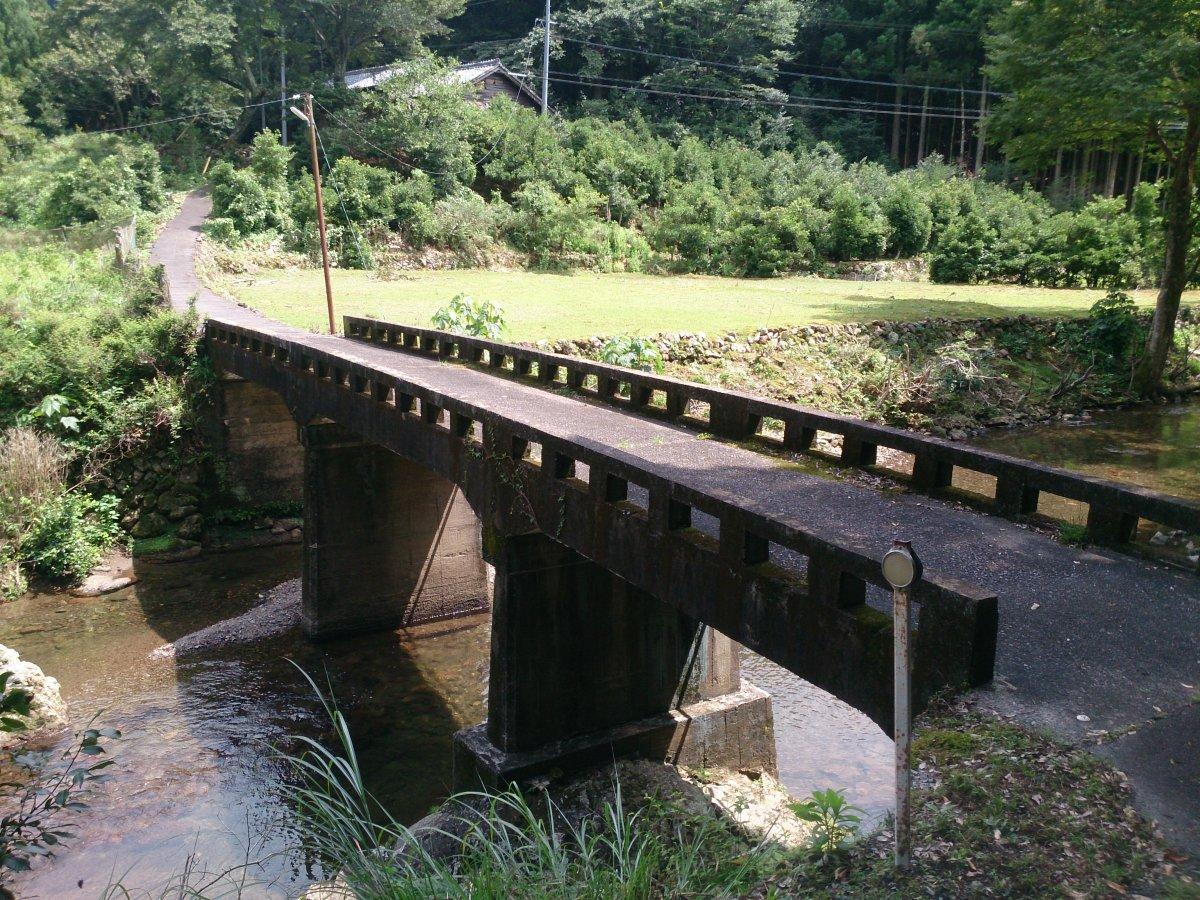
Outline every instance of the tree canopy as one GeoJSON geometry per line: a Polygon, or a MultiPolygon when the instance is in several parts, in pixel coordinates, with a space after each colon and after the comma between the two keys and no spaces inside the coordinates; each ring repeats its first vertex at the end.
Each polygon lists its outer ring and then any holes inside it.
{"type": "Polygon", "coordinates": [[[1113,151],[1146,146],[1162,155],[1170,170],[1165,196],[1163,273],[1154,326],[1133,380],[1144,394],[1157,390],[1171,343],[1182,292],[1200,264],[1195,217],[1198,154],[1200,150],[1200,0],[1014,0],[998,16],[990,43],[991,73],[1012,94],[996,109],[995,122],[1011,154],[1033,163],[1043,162],[1063,147],[1098,145],[1113,151]]]}

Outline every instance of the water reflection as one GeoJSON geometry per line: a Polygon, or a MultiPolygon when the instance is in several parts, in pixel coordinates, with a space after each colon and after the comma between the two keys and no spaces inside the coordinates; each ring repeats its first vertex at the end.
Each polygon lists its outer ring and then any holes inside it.
{"type": "Polygon", "coordinates": [[[1054,423],[1025,429],[998,430],[972,441],[979,446],[1104,478],[1138,485],[1181,497],[1200,498],[1200,402],[1096,413],[1090,420],[1054,423]]]}
{"type": "Polygon", "coordinates": [[[220,648],[177,659],[152,659],[150,653],[164,642],[249,610],[264,589],[294,576],[300,564],[295,547],[228,555],[182,564],[141,566],[139,585],[104,598],[79,600],[53,595],[33,597],[0,608],[0,638],[59,678],[75,724],[81,724],[103,708],[102,720],[125,732],[111,747],[118,762],[113,781],[99,790],[79,820],[78,839],[53,862],[21,877],[16,886],[21,897],[95,896],[112,880],[137,888],[152,888],[183,869],[191,855],[195,866],[215,873],[248,860],[262,860],[246,872],[256,895],[293,896],[312,878],[300,858],[288,853],[290,812],[282,790],[283,774],[270,750],[296,732],[322,738],[327,726],[306,683],[287,658],[334,684],[350,720],[372,788],[402,819],[416,819],[446,793],[450,778],[450,740],[455,729],[482,719],[488,629],[483,619],[320,646],[309,644],[296,628],[263,641],[220,648]]]}

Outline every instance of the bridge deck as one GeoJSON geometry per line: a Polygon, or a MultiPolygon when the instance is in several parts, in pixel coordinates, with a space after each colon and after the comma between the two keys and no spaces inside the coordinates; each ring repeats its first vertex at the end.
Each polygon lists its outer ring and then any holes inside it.
{"type": "Polygon", "coordinates": [[[1015,523],[974,513],[927,497],[872,489],[801,473],[770,458],[734,445],[699,439],[694,432],[609,406],[591,403],[465,366],[288,327],[216,296],[197,281],[191,264],[199,227],[208,208],[205,199],[192,195],[156,246],[156,259],[164,264],[170,295],[177,305],[195,295],[200,315],[259,329],[393,373],[412,383],[467,402],[481,401],[513,420],[626,459],[674,481],[737,502],[747,509],[883,552],[895,535],[912,539],[930,570],[958,577],[997,593],[1000,603],[1000,630],[996,664],[998,684],[990,697],[995,706],[1077,740],[1096,729],[1117,730],[1149,722],[1164,711],[1173,722],[1183,720],[1200,673],[1200,578],[1116,553],[1073,549],[1015,523]]]}

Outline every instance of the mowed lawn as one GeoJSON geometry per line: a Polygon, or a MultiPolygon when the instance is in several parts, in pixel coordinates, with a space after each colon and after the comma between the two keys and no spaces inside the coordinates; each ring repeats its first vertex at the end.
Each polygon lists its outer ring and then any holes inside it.
{"type": "MultiPolygon", "coordinates": [[[[336,314],[367,315],[409,324],[428,325],[432,314],[459,293],[501,305],[507,322],[506,338],[517,340],[576,338],[624,333],[645,334],[676,331],[747,332],[761,327],[884,319],[911,320],[935,316],[1082,315],[1104,291],[1024,288],[1008,286],[959,286],[896,282],[863,282],[803,277],[764,279],[584,273],[565,275],[518,271],[449,270],[414,272],[402,278],[384,280],[367,271],[335,271],[333,282],[336,314]]],[[[273,317],[304,327],[322,329],[326,321],[324,289],[320,270],[270,270],[226,281],[222,287],[244,302],[273,317]]],[[[1155,292],[1136,292],[1139,304],[1152,307],[1155,292]]],[[[1187,299],[1195,304],[1200,298],[1195,291],[1187,299]]]]}

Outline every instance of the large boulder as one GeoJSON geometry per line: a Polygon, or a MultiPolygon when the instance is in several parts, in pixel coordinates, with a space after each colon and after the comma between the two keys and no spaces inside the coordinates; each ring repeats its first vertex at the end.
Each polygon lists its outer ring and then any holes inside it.
{"type": "Polygon", "coordinates": [[[29,696],[29,715],[12,716],[26,727],[13,731],[0,731],[0,749],[9,749],[64,729],[68,725],[67,709],[61,695],[59,682],[54,678],[46,675],[39,666],[21,659],[17,651],[0,644],[0,671],[9,673],[2,696],[7,697],[14,691],[25,691],[29,696]]]}

